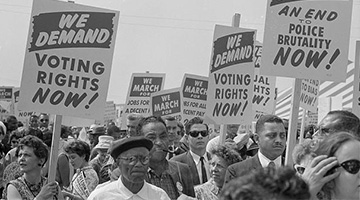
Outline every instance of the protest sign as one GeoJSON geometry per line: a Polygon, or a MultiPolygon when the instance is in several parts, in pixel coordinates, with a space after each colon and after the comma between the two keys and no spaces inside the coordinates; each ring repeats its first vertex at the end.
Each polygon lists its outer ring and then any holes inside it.
{"type": "Polygon", "coordinates": [[[260,42],[256,41],[255,45],[254,58],[255,69],[254,74],[254,92],[252,101],[253,109],[254,111],[258,111],[266,113],[273,113],[274,111],[275,97],[275,91],[276,77],[272,76],[261,75],[260,70],[261,72],[261,63],[262,45],[260,42]]]}
{"type": "Polygon", "coordinates": [[[353,95],[353,99],[352,112],[358,116],[359,118],[360,116],[360,41],[356,41],[355,60],[354,64],[355,66],[354,80],[353,82],[354,86],[353,95]]]}
{"type": "Polygon", "coordinates": [[[13,91],[13,87],[0,87],[0,115],[4,115],[5,116],[14,114],[13,105],[14,100],[13,91]]]}
{"type": "Polygon", "coordinates": [[[126,119],[129,113],[136,113],[140,114],[145,117],[150,116],[150,97],[151,93],[160,91],[163,89],[165,78],[165,74],[159,73],[133,73],[131,78],[129,87],[127,97],[126,103],[122,115],[121,125],[122,129],[126,129],[126,119]]]}
{"type": "Polygon", "coordinates": [[[19,110],[33,110],[41,112],[87,118],[101,118],[104,113],[104,105],[106,100],[113,56],[119,12],[71,3],[59,1],[35,0],[33,4],[29,29],[28,40],[26,47],[25,58],[20,90],[21,90],[19,105],[19,110]]]}
{"type": "Polygon", "coordinates": [[[301,85],[300,103],[300,107],[313,112],[317,112],[318,101],[320,82],[319,80],[305,79],[303,79],[301,85]]]}
{"type": "Polygon", "coordinates": [[[175,117],[178,121],[181,121],[181,99],[180,88],[176,88],[172,89],[164,90],[161,91],[152,93],[150,98],[151,104],[151,115],[158,116],[171,116],[175,117]]]}
{"type": "Polygon", "coordinates": [[[213,49],[211,57],[211,62],[209,70],[208,102],[207,104],[206,115],[217,124],[237,124],[251,121],[252,106],[251,103],[254,88],[254,61],[253,57],[255,37],[256,33],[255,30],[216,25],[215,27],[213,43],[213,49]]]}
{"type": "Polygon", "coordinates": [[[261,62],[268,66],[262,68],[261,73],[265,75],[269,75],[302,78],[308,78],[316,80],[333,81],[346,81],[346,68],[348,61],[349,38],[350,34],[352,5],[352,0],[316,1],[298,1],[268,0],[265,24],[265,28],[263,54],[261,62]]]}
{"type": "Polygon", "coordinates": [[[14,102],[14,109],[15,115],[17,119],[17,120],[22,122],[27,126],[30,116],[35,115],[39,116],[40,112],[32,111],[31,110],[25,111],[19,110],[18,107],[19,101],[20,89],[19,87],[15,87],[13,90],[14,102]]]}
{"type": "Polygon", "coordinates": [[[13,88],[9,87],[0,87],[0,100],[10,100],[11,102],[13,95],[13,88]]]}
{"type": "Polygon", "coordinates": [[[318,114],[319,113],[315,112],[308,111],[307,114],[306,121],[306,125],[312,125],[317,126],[318,122],[318,114]]]}
{"type": "Polygon", "coordinates": [[[181,122],[184,124],[188,122],[191,119],[197,116],[203,118],[205,114],[206,110],[207,95],[208,85],[208,78],[206,77],[188,74],[185,74],[183,79],[181,88],[182,102],[182,117],[181,122]]]}

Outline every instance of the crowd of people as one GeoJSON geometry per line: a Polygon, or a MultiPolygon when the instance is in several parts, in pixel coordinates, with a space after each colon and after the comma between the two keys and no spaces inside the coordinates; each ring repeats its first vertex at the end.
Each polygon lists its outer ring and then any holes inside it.
{"type": "Polygon", "coordinates": [[[253,134],[250,130],[243,130],[239,124],[226,125],[225,143],[220,143],[219,131],[211,129],[201,117],[195,117],[184,124],[169,116],[164,117],[152,116],[144,117],[139,114],[129,114],[126,122],[127,130],[122,130],[113,123],[105,125],[92,125],[86,128],[62,126],[59,144],[55,181],[48,181],[49,164],[52,139],[52,126],[49,115],[43,113],[38,116],[34,115],[29,118],[29,124],[24,126],[13,116],[9,116],[4,122],[0,122],[0,184],[2,199],[19,200],[67,199],[74,200],[134,199],[175,200],[196,199],[200,200],[303,199],[319,200],[326,199],[360,199],[360,119],[349,111],[339,110],[329,112],[320,122],[318,127],[307,129],[306,139],[299,139],[292,152],[293,166],[285,166],[284,160],[287,137],[288,122],[275,115],[264,115],[257,120],[253,134]]]}

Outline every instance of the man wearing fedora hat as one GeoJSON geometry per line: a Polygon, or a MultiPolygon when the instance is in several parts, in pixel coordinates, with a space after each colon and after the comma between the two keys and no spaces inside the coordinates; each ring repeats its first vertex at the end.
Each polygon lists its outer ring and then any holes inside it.
{"type": "Polygon", "coordinates": [[[91,129],[90,129],[89,133],[89,137],[91,149],[92,149],[98,144],[99,140],[99,136],[104,135],[105,135],[105,127],[103,126],[98,126],[100,125],[96,126],[91,129]]]}
{"type": "Polygon", "coordinates": [[[153,142],[145,137],[131,137],[129,138],[121,139],[114,142],[110,150],[110,153],[121,172],[121,175],[117,181],[114,181],[106,185],[106,187],[101,187],[93,191],[88,198],[88,200],[119,199],[119,200],[132,199],[145,199],[166,200],[170,199],[164,190],[146,182],[145,179],[149,164],[149,153],[153,146],[153,142]]]}
{"type": "Polygon", "coordinates": [[[107,164],[109,160],[110,156],[108,153],[108,150],[111,146],[114,139],[112,136],[105,135],[101,135],[100,137],[99,135],[99,143],[94,147],[94,151],[98,152],[97,153],[97,156],[90,161],[89,163],[93,168],[96,172],[99,178],[99,183],[102,183],[108,180],[102,180],[100,173],[101,168],[107,164]]]}

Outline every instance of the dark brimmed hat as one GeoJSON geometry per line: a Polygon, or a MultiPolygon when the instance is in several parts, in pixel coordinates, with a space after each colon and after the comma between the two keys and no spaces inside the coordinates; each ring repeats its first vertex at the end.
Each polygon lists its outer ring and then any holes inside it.
{"type": "Polygon", "coordinates": [[[138,136],[140,137],[134,137],[126,138],[114,141],[112,146],[110,149],[110,154],[113,158],[114,160],[122,153],[130,149],[138,147],[144,147],[148,149],[149,151],[151,150],[153,146],[153,142],[150,140],[142,136],[138,136]]]}
{"type": "Polygon", "coordinates": [[[104,135],[105,133],[105,127],[101,126],[97,126],[93,127],[89,133],[95,135],[104,135]]]}

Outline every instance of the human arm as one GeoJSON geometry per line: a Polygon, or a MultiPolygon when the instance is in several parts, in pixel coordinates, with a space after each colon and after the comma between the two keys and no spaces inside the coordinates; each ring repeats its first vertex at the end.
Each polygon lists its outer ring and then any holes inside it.
{"type": "Polygon", "coordinates": [[[69,161],[65,154],[60,154],[58,158],[58,167],[59,177],[61,181],[61,186],[64,187],[68,187],[70,183],[70,172],[69,161]]]}

